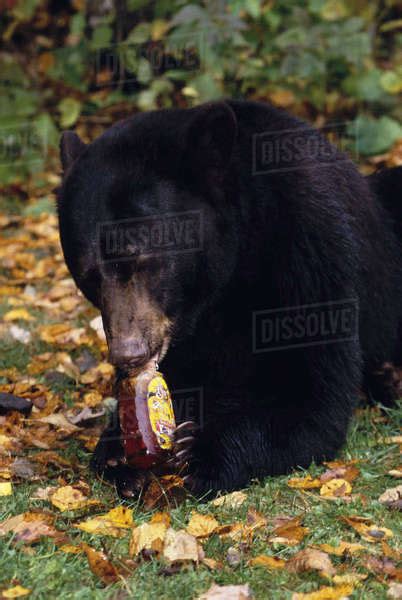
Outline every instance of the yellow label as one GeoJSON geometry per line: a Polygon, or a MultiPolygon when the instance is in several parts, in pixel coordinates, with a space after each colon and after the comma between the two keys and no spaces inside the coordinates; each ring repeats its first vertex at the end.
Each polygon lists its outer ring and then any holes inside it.
{"type": "Polygon", "coordinates": [[[151,379],[148,386],[148,393],[147,398],[150,421],[152,429],[156,436],[159,446],[163,449],[171,449],[173,442],[173,435],[176,425],[170,393],[164,378],[159,374],[151,379]]]}

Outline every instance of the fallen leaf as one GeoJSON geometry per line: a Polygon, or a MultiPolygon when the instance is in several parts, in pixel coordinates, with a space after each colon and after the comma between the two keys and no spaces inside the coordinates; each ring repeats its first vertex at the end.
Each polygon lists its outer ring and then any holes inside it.
{"type": "Polygon", "coordinates": [[[306,548],[293,555],[287,562],[286,567],[290,572],[299,573],[312,570],[316,570],[322,575],[329,577],[335,575],[336,571],[329,557],[325,552],[312,548],[306,548]]]}
{"type": "Polygon", "coordinates": [[[89,336],[88,336],[84,327],[74,329],[70,325],[63,323],[58,324],[44,325],[39,328],[40,339],[45,342],[62,346],[69,344],[79,345],[86,344],[91,345],[92,341],[89,336]]]}
{"type": "Polygon", "coordinates": [[[83,374],[82,374],[80,379],[82,384],[92,384],[97,383],[103,380],[111,380],[114,374],[114,367],[110,363],[102,362],[97,365],[93,367],[83,374]]]}
{"type": "Polygon", "coordinates": [[[362,538],[371,543],[380,542],[386,539],[393,537],[393,533],[390,529],[382,527],[378,527],[370,522],[370,520],[366,518],[355,516],[349,517],[341,517],[341,519],[349,525],[362,536],[362,538]]]}
{"type": "Polygon", "coordinates": [[[247,543],[251,542],[253,535],[253,531],[246,525],[242,523],[231,523],[233,524],[222,525],[217,528],[215,532],[223,539],[229,538],[235,541],[247,543]]]}
{"type": "Polygon", "coordinates": [[[344,479],[339,478],[330,480],[322,485],[320,491],[320,495],[324,497],[328,497],[337,498],[349,495],[352,491],[352,487],[349,482],[344,479]]]}
{"type": "Polygon", "coordinates": [[[27,345],[25,344],[31,343],[30,342],[32,338],[30,331],[27,330],[17,325],[14,324],[10,326],[9,331],[10,334],[13,339],[21,343],[27,345]]]}
{"type": "Polygon", "coordinates": [[[86,532],[101,535],[109,535],[113,537],[120,537],[124,535],[124,529],[130,529],[133,525],[132,510],[123,506],[119,506],[102,515],[100,515],[77,524],[76,527],[86,532]]]}
{"type": "Polygon", "coordinates": [[[299,489],[311,489],[320,488],[322,484],[320,480],[311,477],[311,475],[307,475],[306,477],[302,477],[292,478],[288,480],[287,485],[292,488],[299,489]]]}
{"type": "Polygon", "coordinates": [[[253,508],[250,508],[247,513],[246,519],[247,527],[252,531],[260,529],[267,525],[267,520],[265,516],[257,511],[253,508]]]}
{"type": "Polygon", "coordinates": [[[87,498],[82,492],[82,491],[70,485],[59,487],[53,494],[50,499],[52,504],[57,507],[61,511],[71,511],[83,508],[92,505],[99,505],[100,501],[87,498]]]}
{"type": "Polygon", "coordinates": [[[68,433],[72,433],[80,430],[80,428],[72,423],[61,413],[54,413],[34,420],[41,423],[49,424],[65,431],[68,433]]]}
{"type": "Polygon", "coordinates": [[[96,551],[88,545],[82,542],[82,547],[87,557],[90,568],[93,573],[106,585],[108,585],[116,582],[120,579],[119,574],[116,568],[109,560],[104,552],[96,551]]]}
{"type": "Polygon", "coordinates": [[[4,321],[8,322],[18,320],[30,321],[34,320],[34,317],[24,308],[17,308],[9,311],[3,316],[4,321]]]}
{"type": "Polygon", "coordinates": [[[13,476],[21,479],[25,479],[32,480],[35,476],[35,465],[26,458],[22,457],[16,459],[10,464],[10,468],[13,476]]]}
{"type": "Polygon", "coordinates": [[[396,478],[402,478],[402,465],[388,471],[388,474],[396,478]]]}
{"type": "Polygon", "coordinates": [[[204,557],[202,560],[202,564],[206,566],[211,570],[218,570],[223,568],[223,564],[221,562],[211,558],[204,557]]]}
{"type": "Polygon", "coordinates": [[[392,582],[389,586],[387,592],[387,597],[392,599],[393,600],[401,600],[402,598],[402,583],[398,583],[392,582]]]}
{"type": "Polygon", "coordinates": [[[363,545],[356,543],[352,543],[341,541],[338,546],[335,547],[328,544],[320,544],[319,548],[323,551],[336,556],[343,556],[348,554],[352,554],[363,551],[367,550],[363,545]]]}
{"type": "Polygon", "coordinates": [[[225,508],[236,509],[240,507],[244,502],[247,498],[247,493],[240,491],[237,491],[221,496],[213,500],[212,503],[213,506],[218,507],[222,506],[225,508]]]}
{"type": "Polygon", "coordinates": [[[314,592],[306,593],[294,593],[292,596],[292,600],[339,600],[346,599],[353,591],[353,586],[348,584],[334,587],[325,586],[314,592]]]}
{"type": "Polygon", "coordinates": [[[296,517],[292,518],[288,518],[275,527],[274,531],[274,535],[269,538],[270,543],[279,543],[293,546],[300,543],[309,531],[309,528],[301,526],[302,517],[296,517]]]}
{"type": "Polygon", "coordinates": [[[69,544],[64,544],[59,547],[59,551],[61,551],[65,553],[75,554],[79,554],[83,552],[81,545],[77,546],[69,544]]]}
{"type": "Polygon", "coordinates": [[[45,487],[41,487],[37,488],[37,489],[31,497],[32,500],[49,500],[53,493],[57,490],[57,486],[47,486],[45,487]]]}
{"type": "Polygon", "coordinates": [[[54,516],[47,512],[37,511],[39,512],[27,512],[11,517],[0,523],[0,536],[5,535],[11,532],[14,534],[14,541],[21,541],[27,544],[35,543],[43,537],[52,537],[59,541],[64,538],[64,534],[53,527],[54,516]]]}
{"type": "Polygon", "coordinates": [[[199,559],[198,548],[198,544],[196,538],[183,530],[176,531],[171,528],[169,528],[166,533],[163,549],[163,557],[170,563],[193,562],[197,563],[199,559]]]}
{"type": "Polygon", "coordinates": [[[393,559],[399,561],[402,556],[402,552],[398,549],[391,548],[387,543],[386,541],[382,541],[381,544],[382,551],[384,555],[385,556],[393,559]]]}
{"type": "Polygon", "coordinates": [[[385,556],[381,557],[373,556],[369,556],[366,562],[366,567],[377,575],[398,581],[400,584],[402,581],[402,569],[398,569],[394,561],[389,558],[385,556]]]}
{"type": "Polygon", "coordinates": [[[193,511],[189,522],[186,529],[187,532],[197,538],[201,538],[208,537],[214,533],[219,526],[218,521],[211,515],[203,515],[195,511],[193,511]]]}
{"type": "Polygon", "coordinates": [[[282,569],[286,565],[286,561],[282,559],[272,556],[264,555],[260,555],[249,560],[247,564],[250,566],[260,566],[269,569],[282,569]]]}
{"type": "Polygon", "coordinates": [[[168,530],[168,526],[165,522],[162,521],[158,522],[154,522],[144,523],[134,528],[132,534],[129,547],[130,557],[136,556],[144,550],[149,550],[158,553],[162,552],[165,537],[168,530]]]}
{"type": "Polygon", "coordinates": [[[3,598],[15,598],[25,596],[30,594],[31,590],[27,588],[25,588],[19,585],[9,588],[0,592],[0,597],[3,598]]]}
{"type": "Polygon", "coordinates": [[[0,497],[3,496],[7,496],[12,495],[13,491],[11,482],[0,482],[0,497]]]}
{"type": "Polygon", "coordinates": [[[360,475],[359,469],[353,464],[344,464],[337,462],[332,463],[326,463],[330,465],[335,465],[320,476],[320,482],[325,483],[333,479],[343,479],[351,483],[360,475]]]}
{"type": "Polygon", "coordinates": [[[379,502],[390,508],[402,510],[402,484],[392,488],[387,489],[379,498],[379,502]]]}
{"type": "Polygon", "coordinates": [[[382,438],[379,440],[379,443],[392,444],[402,444],[402,435],[394,435],[396,436],[393,436],[382,438]]]}
{"type": "Polygon", "coordinates": [[[359,586],[359,584],[367,578],[367,574],[355,573],[345,573],[345,574],[333,576],[332,580],[336,585],[347,584],[354,586],[359,586]]]}
{"type": "Polygon", "coordinates": [[[214,583],[205,593],[199,596],[197,600],[251,600],[253,596],[252,592],[248,584],[240,585],[232,585],[220,586],[214,583]]]}
{"type": "Polygon", "coordinates": [[[176,475],[167,475],[157,479],[153,479],[145,492],[143,501],[144,509],[148,511],[160,507],[169,507],[174,506],[183,501],[187,494],[184,486],[183,488],[184,482],[182,478],[176,475]]]}

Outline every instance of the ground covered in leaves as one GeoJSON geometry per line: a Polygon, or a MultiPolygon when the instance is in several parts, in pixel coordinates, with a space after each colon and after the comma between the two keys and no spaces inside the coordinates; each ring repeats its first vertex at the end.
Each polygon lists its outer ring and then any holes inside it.
{"type": "MultiPolygon", "coordinates": [[[[349,597],[355,599],[402,598],[402,570],[398,568],[401,497],[400,410],[359,409],[345,448],[338,461],[287,477],[269,478],[242,491],[204,504],[189,498],[176,507],[174,499],[181,482],[168,482],[172,489],[163,495],[156,481],[145,499],[146,508],[139,503],[121,503],[112,487],[94,478],[88,469],[88,461],[108,411],[114,404],[111,387],[113,369],[105,360],[105,346],[98,314],[78,293],[64,265],[58,240],[57,220],[51,205],[45,199],[27,206],[12,216],[0,217],[0,346],[0,598],[9,598],[29,595],[33,598],[153,598],[210,599],[271,598],[323,600],[349,597]],[[20,413],[8,411],[16,397],[28,400],[19,402],[20,413]]],[[[50,177],[49,188],[58,182],[50,177]]]]}

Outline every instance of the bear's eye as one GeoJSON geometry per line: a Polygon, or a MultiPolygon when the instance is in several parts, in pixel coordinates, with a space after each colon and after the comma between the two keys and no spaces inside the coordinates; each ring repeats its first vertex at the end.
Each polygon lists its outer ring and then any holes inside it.
{"type": "Polygon", "coordinates": [[[133,260],[122,260],[112,263],[112,269],[114,274],[118,276],[120,280],[126,281],[131,277],[133,270],[133,260]]]}
{"type": "Polygon", "coordinates": [[[136,267],[136,272],[141,272],[156,273],[160,268],[160,261],[156,257],[148,256],[138,256],[135,261],[136,267]]]}

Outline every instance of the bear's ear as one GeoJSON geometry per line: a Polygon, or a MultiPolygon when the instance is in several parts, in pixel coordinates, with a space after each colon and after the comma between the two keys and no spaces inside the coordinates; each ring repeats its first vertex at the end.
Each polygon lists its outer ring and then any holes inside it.
{"type": "Polygon", "coordinates": [[[237,133],[237,123],[235,114],[229,105],[224,102],[211,102],[193,110],[194,114],[187,135],[185,152],[186,159],[191,162],[193,172],[195,171],[202,176],[207,172],[212,173],[219,178],[222,176],[231,158],[237,133]]]}
{"type": "Polygon", "coordinates": [[[80,155],[84,149],[85,149],[86,145],[75,132],[71,131],[66,131],[62,133],[60,141],[60,156],[63,170],[64,174],[72,164],[80,155]]]}

